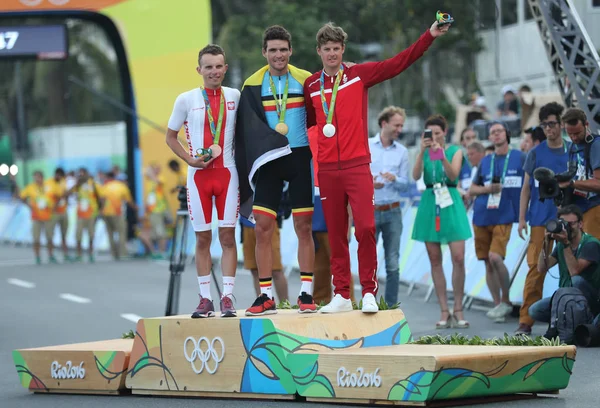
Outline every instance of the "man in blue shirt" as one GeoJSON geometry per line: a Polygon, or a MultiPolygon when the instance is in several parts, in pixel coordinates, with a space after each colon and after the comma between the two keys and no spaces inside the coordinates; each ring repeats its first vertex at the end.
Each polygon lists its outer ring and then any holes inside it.
{"type": "Polygon", "coordinates": [[[490,293],[496,306],[488,312],[487,316],[496,321],[504,321],[505,317],[513,310],[509,298],[510,280],[508,271],[504,262],[506,251],[512,228],[512,224],[518,221],[520,195],[523,179],[523,164],[526,156],[521,152],[510,148],[510,134],[505,124],[500,122],[493,122],[489,129],[489,138],[494,146],[494,152],[482,160],[468,194],[476,197],[473,208],[473,218],[476,254],[478,259],[484,261],[486,266],[486,279],[490,293]]]}
{"type": "Polygon", "coordinates": [[[531,228],[527,253],[527,261],[529,269],[525,282],[523,292],[523,301],[520,311],[519,325],[515,334],[530,335],[534,320],[527,314],[530,306],[542,298],[545,274],[538,271],[537,262],[544,240],[546,230],[545,226],[548,221],[556,218],[557,210],[553,199],[548,199],[541,203],[539,197],[539,184],[533,177],[533,173],[537,168],[544,167],[552,170],[557,174],[568,170],[568,152],[571,144],[562,140],[561,115],[564,109],[560,104],[553,102],[542,106],[539,113],[540,127],[544,131],[546,139],[530,151],[525,162],[523,187],[521,191],[518,233],[523,240],[527,231],[527,218],[531,228]]]}
{"type": "Polygon", "coordinates": [[[376,233],[375,240],[382,234],[385,255],[386,273],[385,302],[389,305],[397,304],[399,285],[399,254],[400,242],[403,226],[402,221],[401,192],[408,190],[409,186],[408,170],[409,166],[408,152],[406,148],[395,140],[402,131],[406,116],[404,109],[392,106],[386,108],[379,114],[378,121],[381,131],[373,138],[369,139],[369,144],[371,155],[371,172],[373,176],[374,188],[375,218],[376,233]]]}
{"type": "Polygon", "coordinates": [[[573,188],[574,202],[583,212],[583,227],[584,231],[600,240],[600,136],[592,134],[589,128],[589,124],[584,111],[577,108],[570,108],[563,115],[562,120],[565,125],[565,129],[573,144],[570,154],[570,161],[577,161],[578,169],[575,178],[569,182],[559,184],[561,188],[573,188]]]}

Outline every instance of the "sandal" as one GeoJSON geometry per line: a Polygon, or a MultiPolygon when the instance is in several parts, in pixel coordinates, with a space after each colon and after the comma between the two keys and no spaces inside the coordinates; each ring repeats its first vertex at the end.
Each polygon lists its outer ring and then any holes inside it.
{"type": "Polygon", "coordinates": [[[461,312],[464,310],[460,309],[462,310],[454,310],[452,315],[452,319],[456,322],[456,328],[465,329],[470,327],[470,325],[468,321],[463,319],[458,319],[455,314],[457,312],[461,312]]]}
{"type": "Polygon", "coordinates": [[[436,322],[436,329],[446,329],[451,327],[452,321],[452,314],[448,311],[450,310],[442,310],[442,313],[448,313],[448,319],[444,320],[439,320],[441,321],[436,322]]]}

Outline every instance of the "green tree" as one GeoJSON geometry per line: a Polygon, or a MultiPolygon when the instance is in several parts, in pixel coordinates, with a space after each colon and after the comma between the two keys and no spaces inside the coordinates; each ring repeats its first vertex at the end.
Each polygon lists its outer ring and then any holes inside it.
{"type": "Polygon", "coordinates": [[[225,49],[234,74],[227,77],[231,86],[240,87],[244,79],[266,62],[261,54],[262,34],[266,27],[276,24],[283,25],[291,32],[293,53],[291,63],[315,73],[322,66],[315,49],[315,34],[324,23],[331,21],[344,28],[349,37],[344,59],[358,63],[370,60],[379,60],[391,57],[412,44],[433,23],[437,9],[450,13],[456,20],[449,33],[435,42],[431,49],[419,60],[398,77],[372,88],[370,92],[370,107],[373,119],[378,110],[389,104],[404,106],[424,117],[441,108],[445,114],[452,115],[451,105],[446,101],[446,92],[452,92],[464,99],[478,88],[473,76],[475,55],[482,47],[476,32],[480,24],[480,15],[476,0],[460,2],[448,0],[405,0],[400,4],[395,0],[347,0],[343,2],[324,2],[317,0],[292,1],[280,0],[253,0],[251,7],[245,2],[234,0],[212,1],[216,8],[214,26],[218,28],[217,40],[225,49]]]}

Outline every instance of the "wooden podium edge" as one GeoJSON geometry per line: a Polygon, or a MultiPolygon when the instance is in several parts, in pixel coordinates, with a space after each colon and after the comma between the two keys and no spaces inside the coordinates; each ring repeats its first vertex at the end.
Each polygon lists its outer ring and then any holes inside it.
{"type": "Polygon", "coordinates": [[[523,393],[465,398],[421,402],[411,401],[398,401],[370,399],[334,398],[305,397],[306,402],[326,404],[343,404],[366,405],[371,405],[415,407],[426,407],[437,408],[459,406],[466,406],[480,404],[485,404],[536,399],[548,399],[555,398],[559,394],[559,390],[552,390],[533,393],[523,393]]]}
{"type": "Polygon", "coordinates": [[[194,391],[189,391],[161,390],[161,391],[142,389],[130,389],[132,395],[158,396],[175,397],[179,398],[192,397],[212,398],[223,399],[240,399],[263,400],[287,400],[291,401],[296,399],[296,394],[265,394],[253,393],[231,392],[216,392],[194,391]]]}

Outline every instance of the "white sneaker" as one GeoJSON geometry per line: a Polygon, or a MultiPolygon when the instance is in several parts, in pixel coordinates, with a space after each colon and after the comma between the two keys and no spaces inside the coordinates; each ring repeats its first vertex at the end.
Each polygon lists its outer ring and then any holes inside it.
{"type": "Polygon", "coordinates": [[[375,298],[373,294],[369,293],[368,293],[364,295],[362,302],[362,312],[365,313],[375,313],[379,311],[378,305],[375,298]]]}
{"type": "Polygon", "coordinates": [[[497,319],[501,319],[505,317],[511,313],[513,308],[512,306],[502,302],[497,306],[493,309],[488,312],[487,315],[490,318],[495,320],[497,319]]]}
{"type": "Polygon", "coordinates": [[[343,298],[340,294],[336,294],[330,303],[320,309],[320,313],[333,313],[348,312],[353,310],[353,308],[351,300],[343,298]]]}

